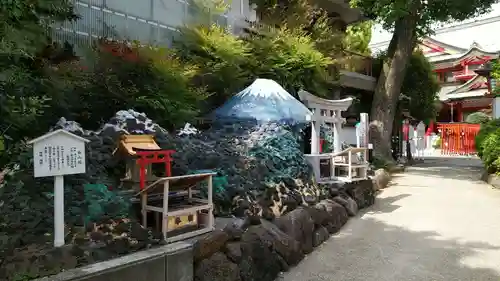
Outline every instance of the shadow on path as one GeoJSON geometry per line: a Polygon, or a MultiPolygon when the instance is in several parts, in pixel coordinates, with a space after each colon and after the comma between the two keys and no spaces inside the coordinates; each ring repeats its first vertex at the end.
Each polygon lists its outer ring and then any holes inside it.
{"type": "Polygon", "coordinates": [[[407,168],[407,172],[412,173],[410,174],[437,178],[461,180],[472,181],[481,181],[481,176],[484,170],[481,160],[475,157],[465,158],[467,157],[425,157],[423,162],[407,168]]]}
{"type": "MultiPolygon", "coordinates": [[[[366,213],[364,217],[351,220],[343,230],[318,248],[296,267],[280,276],[277,280],[296,281],[331,281],[335,280],[350,281],[439,281],[490,280],[495,281],[500,280],[498,259],[483,259],[493,253],[498,252],[500,248],[483,242],[465,242],[450,238],[446,238],[433,231],[413,231],[401,226],[392,225],[366,213]]],[[[386,202],[382,201],[367,212],[376,213],[383,209],[390,210],[393,202],[389,197],[386,202]]]]}

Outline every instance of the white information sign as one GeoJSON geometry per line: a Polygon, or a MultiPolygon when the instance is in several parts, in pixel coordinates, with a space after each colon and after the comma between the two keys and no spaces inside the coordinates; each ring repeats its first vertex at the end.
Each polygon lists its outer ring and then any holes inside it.
{"type": "Polygon", "coordinates": [[[45,135],[32,141],[34,153],[34,177],[44,177],[86,173],[85,156],[85,144],[88,140],[85,139],[63,130],[59,130],[45,135]]]}
{"type": "Polygon", "coordinates": [[[85,143],[89,142],[88,140],[71,133],[64,130],[58,130],[46,134],[29,142],[33,145],[34,161],[34,178],[54,176],[54,247],[64,246],[64,180],[63,176],[66,175],[85,173],[86,169],[85,160],[85,143]]]}

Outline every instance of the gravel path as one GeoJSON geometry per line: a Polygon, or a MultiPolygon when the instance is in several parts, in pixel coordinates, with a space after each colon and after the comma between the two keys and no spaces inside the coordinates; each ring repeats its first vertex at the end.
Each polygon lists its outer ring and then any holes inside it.
{"type": "Polygon", "coordinates": [[[340,233],[332,237],[307,257],[300,264],[278,278],[285,281],[410,281],[414,280],[433,281],[500,280],[500,190],[494,190],[479,180],[481,172],[479,160],[462,158],[442,158],[425,159],[423,164],[409,168],[407,172],[396,176],[391,186],[379,194],[375,205],[350,220],[340,233]]]}

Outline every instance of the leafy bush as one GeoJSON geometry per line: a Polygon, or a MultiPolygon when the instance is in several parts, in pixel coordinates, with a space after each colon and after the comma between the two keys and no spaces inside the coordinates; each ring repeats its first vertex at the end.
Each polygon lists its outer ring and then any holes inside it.
{"type": "Polygon", "coordinates": [[[442,140],[440,136],[438,136],[432,145],[433,148],[436,149],[437,149],[441,148],[442,140]]]}
{"type": "Polygon", "coordinates": [[[51,105],[58,115],[78,122],[88,129],[97,129],[104,121],[112,117],[115,112],[124,109],[133,109],[140,112],[146,112],[166,128],[172,128],[192,120],[198,113],[201,101],[208,97],[203,90],[190,86],[190,80],[197,70],[189,65],[183,64],[172,54],[166,49],[137,46],[129,47],[123,44],[111,42],[100,42],[105,46],[112,44],[114,52],[110,52],[106,49],[97,50],[84,62],[63,64],[58,66],[57,75],[64,77],[65,83],[58,85],[58,91],[62,93],[59,102],[51,105]]]}
{"type": "Polygon", "coordinates": [[[334,61],[318,50],[315,43],[310,35],[305,32],[298,30],[292,30],[284,27],[275,29],[271,28],[262,27],[245,38],[251,48],[251,53],[253,58],[251,67],[255,76],[262,78],[272,79],[279,83],[283,88],[293,94],[297,93],[299,89],[304,89],[316,95],[323,96],[328,96],[331,92],[333,84],[337,80],[336,74],[331,67],[334,61]]]}
{"type": "Polygon", "coordinates": [[[467,116],[465,122],[475,124],[481,124],[486,123],[491,120],[491,117],[488,115],[482,112],[474,112],[467,116]]]}
{"type": "Polygon", "coordinates": [[[475,144],[477,153],[480,158],[483,158],[483,151],[485,148],[485,141],[488,136],[499,128],[500,128],[500,119],[495,119],[485,123],[481,124],[480,130],[477,135],[475,139],[475,144]]]}
{"type": "Polygon", "coordinates": [[[233,94],[239,91],[249,84],[254,78],[248,68],[249,61],[252,60],[249,46],[241,39],[233,35],[223,28],[213,25],[211,26],[185,27],[181,29],[181,38],[176,44],[177,54],[184,63],[195,65],[199,68],[199,72],[194,75],[193,81],[196,86],[203,87],[212,95],[206,108],[210,110],[221,105],[233,94]]]}
{"type": "Polygon", "coordinates": [[[257,78],[264,78],[271,79],[277,82],[285,89],[293,94],[302,88],[318,95],[328,96],[336,80],[336,75],[329,70],[333,61],[318,50],[313,40],[305,32],[280,28],[276,29],[263,26],[255,29],[249,34],[242,38],[236,37],[223,28],[213,25],[209,27],[205,26],[187,27],[183,28],[181,40],[177,44],[177,54],[183,62],[196,65],[200,71],[193,77],[196,86],[206,88],[212,95],[206,108],[210,110],[221,105],[231,96],[247,86],[257,78]]]}
{"type": "Polygon", "coordinates": [[[483,148],[482,155],[482,159],[485,166],[489,174],[490,173],[496,173],[500,172],[500,128],[497,128],[496,130],[487,135],[482,144],[483,148]]]}

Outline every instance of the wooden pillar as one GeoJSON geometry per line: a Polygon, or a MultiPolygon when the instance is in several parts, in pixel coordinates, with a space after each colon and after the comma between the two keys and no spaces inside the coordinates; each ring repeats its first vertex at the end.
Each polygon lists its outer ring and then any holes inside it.
{"type": "Polygon", "coordinates": [[[463,112],[462,103],[460,102],[461,103],[457,103],[457,120],[458,122],[462,122],[464,121],[463,118],[463,112]]]}
{"type": "Polygon", "coordinates": [[[454,121],[454,104],[452,103],[450,103],[450,122],[453,123],[454,121]]]}

